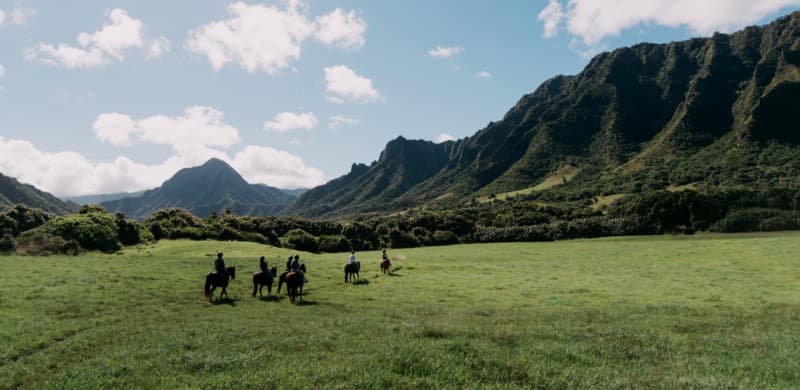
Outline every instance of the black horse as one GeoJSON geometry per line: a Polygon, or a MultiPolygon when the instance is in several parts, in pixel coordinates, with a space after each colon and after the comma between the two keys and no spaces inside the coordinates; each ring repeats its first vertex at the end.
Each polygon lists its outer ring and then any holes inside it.
{"type": "Polygon", "coordinates": [[[273,267],[272,269],[267,272],[258,272],[253,275],[253,290],[252,297],[256,297],[256,293],[258,290],[259,296],[263,296],[262,291],[265,284],[268,288],[268,296],[271,294],[273,281],[274,281],[274,276],[277,272],[277,267],[273,267]]]}
{"type": "Polygon", "coordinates": [[[235,280],[235,267],[227,267],[226,269],[228,276],[223,276],[221,273],[213,272],[207,275],[204,288],[205,298],[210,302],[213,296],[213,292],[216,287],[221,287],[222,289],[220,296],[220,300],[224,294],[225,298],[228,296],[226,288],[227,288],[230,279],[235,280]]]}
{"type": "Polygon", "coordinates": [[[344,282],[347,283],[349,281],[353,282],[355,277],[356,280],[360,278],[359,274],[360,266],[360,262],[353,263],[349,263],[345,265],[344,270],[344,282]]]}

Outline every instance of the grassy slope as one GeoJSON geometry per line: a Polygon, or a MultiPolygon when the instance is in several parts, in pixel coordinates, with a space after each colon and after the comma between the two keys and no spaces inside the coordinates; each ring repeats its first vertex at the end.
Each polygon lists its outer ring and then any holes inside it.
{"type": "Polygon", "coordinates": [[[341,279],[342,255],[304,256],[310,270],[305,305],[290,305],[286,299],[251,299],[249,278],[261,253],[274,261],[288,252],[247,243],[166,241],[155,246],[128,250],[123,254],[41,258],[1,257],[0,292],[0,388],[21,386],[30,388],[119,386],[130,387],[463,387],[729,387],[789,387],[800,383],[800,234],[784,234],[745,236],[661,237],[585,240],[551,243],[474,245],[390,251],[399,270],[394,277],[377,275],[377,253],[361,253],[367,284],[343,286],[341,279]],[[240,277],[231,288],[232,301],[210,305],[202,301],[202,279],[212,266],[212,253],[224,250],[229,264],[239,266],[240,277]]]}

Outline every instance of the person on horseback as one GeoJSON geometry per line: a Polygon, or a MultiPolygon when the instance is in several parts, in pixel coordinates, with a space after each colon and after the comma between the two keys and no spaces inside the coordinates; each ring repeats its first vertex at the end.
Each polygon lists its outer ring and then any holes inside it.
{"type": "Polygon", "coordinates": [[[292,269],[292,263],[293,257],[289,255],[286,264],[286,271],[291,271],[292,269]]]}
{"type": "Polygon", "coordinates": [[[360,271],[360,266],[357,262],[355,257],[355,253],[353,249],[349,257],[349,264],[351,264],[356,268],[357,272],[360,271]]]}
{"type": "Polygon", "coordinates": [[[217,258],[215,261],[214,265],[215,271],[219,274],[224,277],[227,277],[228,275],[223,257],[223,253],[221,252],[217,254],[217,258]]]}
{"type": "Polygon", "coordinates": [[[389,262],[389,259],[385,247],[382,251],[382,260],[385,261],[389,262]]]}
{"type": "Polygon", "coordinates": [[[259,268],[260,268],[262,273],[268,273],[269,271],[268,264],[265,260],[265,256],[261,256],[259,260],[259,268]]]}
{"type": "Polygon", "coordinates": [[[308,283],[308,281],[303,270],[301,268],[301,264],[299,259],[299,255],[295,255],[293,260],[291,264],[291,268],[292,272],[296,272],[301,274],[302,275],[304,279],[304,283],[308,283]]]}

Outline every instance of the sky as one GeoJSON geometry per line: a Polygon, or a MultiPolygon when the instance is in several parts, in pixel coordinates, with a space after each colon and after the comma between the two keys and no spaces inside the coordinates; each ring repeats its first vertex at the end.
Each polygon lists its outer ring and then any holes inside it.
{"type": "Polygon", "coordinates": [[[505,0],[304,1],[88,0],[79,1],[0,0],[0,172],[60,196],[129,192],[157,187],[181,168],[196,166],[215,156],[228,162],[250,182],[285,188],[310,188],[349,172],[351,164],[376,161],[387,142],[399,136],[440,142],[469,136],[504,115],[520,98],[554,75],[579,73],[594,54],[644,41],[660,43],[737,30],[748,25],[765,23],[800,8],[800,0],[505,0]]]}

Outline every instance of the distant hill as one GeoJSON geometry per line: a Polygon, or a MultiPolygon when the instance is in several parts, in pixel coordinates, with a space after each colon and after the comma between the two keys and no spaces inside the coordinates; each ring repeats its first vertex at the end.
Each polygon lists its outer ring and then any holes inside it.
{"type": "Polygon", "coordinates": [[[218,159],[212,159],[201,166],[182,169],[158,188],[144,192],[141,196],[103,202],[100,204],[112,212],[121,212],[128,216],[142,218],[160,209],[174,207],[187,209],[194,214],[202,217],[229,209],[237,215],[273,215],[284,209],[294,198],[282,190],[261,184],[249,184],[228,164],[218,159]]]}
{"type": "Polygon", "coordinates": [[[23,204],[29,207],[36,208],[55,214],[67,214],[78,210],[78,205],[70,202],[66,202],[48,193],[39,190],[33,186],[21,183],[16,179],[0,174],[0,209],[17,204],[23,204]]]}
{"type": "Polygon", "coordinates": [[[553,193],[552,199],[594,199],[611,195],[696,185],[758,188],[766,186],[800,188],[800,109],[800,13],[795,13],[762,27],[750,27],[735,33],[664,44],[641,44],[596,55],[581,73],[574,76],[557,76],[545,82],[530,95],[525,95],[500,121],[491,123],[471,137],[442,144],[399,138],[389,143],[378,161],[369,166],[355,164],[348,174],[304,193],[286,212],[315,217],[374,211],[390,211],[425,205],[447,205],[451,208],[492,194],[539,191],[553,193]]]}
{"type": "Polygon", "coordinates": [[[117,200],[125,198],[136,197],[141,196],[146,191],[137,191],[139,192],[123,193],[102,194],[94,195],[86,195],[82,196],[70,197],[65,200],[73,202],[79,205],[94,204],[99,204],[105,202],[117,200]]]}

